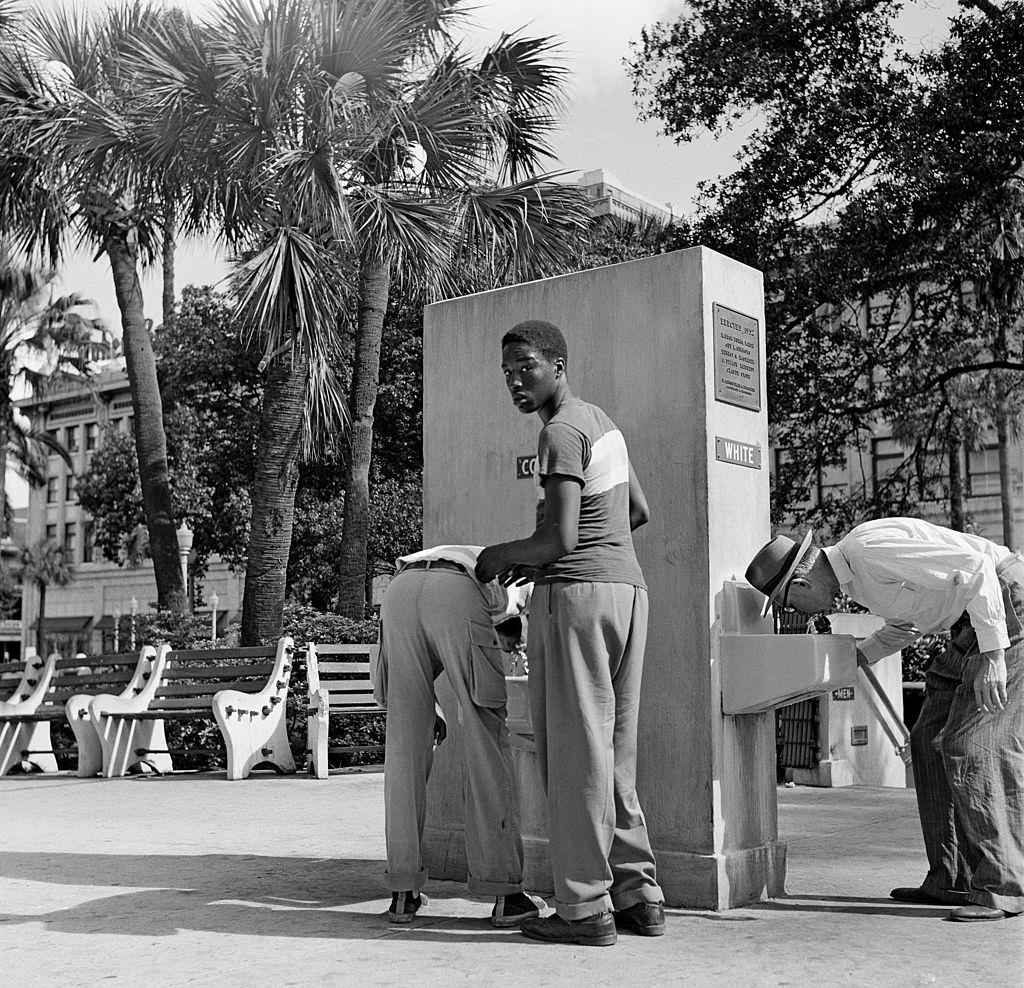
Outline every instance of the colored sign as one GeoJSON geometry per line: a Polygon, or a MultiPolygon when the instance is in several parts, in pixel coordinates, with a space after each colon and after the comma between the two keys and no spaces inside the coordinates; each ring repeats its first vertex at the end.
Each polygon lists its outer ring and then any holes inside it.
{"type": "Polygon", "coordinates": [[[530,479],[535,475],[537,466],[537,457],[535,454],[527,456],[518,456],[516,462],[516,479],[530,479]]]}
{"type": "Polygon", "coordinates": [[[723,462],[731,463],[755,469],[761,469],[761,463],[762,459],[760,446],[741,442],[716,436],[716,459],[723,462]]]}
{"type": "Polygon", "coordinates": [[[718,303],[713,303],[713,335],[716,400],[759,412],[761,407],[759,321],[718,303]]]}

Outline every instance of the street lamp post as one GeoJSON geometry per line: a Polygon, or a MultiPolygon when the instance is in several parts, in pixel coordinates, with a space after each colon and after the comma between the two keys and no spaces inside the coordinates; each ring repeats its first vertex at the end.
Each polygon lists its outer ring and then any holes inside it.
{"type": "Polygon", "coordinates": [[[210,599],[211,605],[211,644],[215,643],[217,636],[217,619],[219,600],[218,594],[213,592],[210,599]]]}
{"type": "Polygon", "coordinates": [[[188,591],[188,565],[189,555],[192,549],[194,538],[194,534],[184,519],[176,532],[178,543],[183,582],[187,601],[189,596],[188,591]]]}
{"type": "Polygon", "coordinates": [[[137,598],[133,595],[130,602],[130,611],[131,615],[130,630],[130,648],[133,652],[136,647],[136,620],[138,608],[138,603],[137,598]]]}

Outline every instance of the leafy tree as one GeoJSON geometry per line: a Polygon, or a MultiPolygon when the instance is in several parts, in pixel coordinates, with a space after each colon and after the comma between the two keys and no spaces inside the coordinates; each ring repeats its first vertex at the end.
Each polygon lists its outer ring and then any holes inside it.
{"type": "Polygon", "coordinates": [[[994,385],[984,377],[993,370],[1021,371],[1019,305],[1004,294],[998,319],[982,317],[987,302],[977,291],[993,267],[993,221],[1016,212],[1024,121],[1018,109],[1024,17],[1021,3],[960,5],[984,11],[955,18],[950,41],[918,58],[905,51],[893,25],[899,3],[851,0],[750,3],[694,0],[677,21],[648,28],[633,51],[632,76],[645,113],[663,121],[667,133],[685,142],[706,128],[718,133],[742,117],[758,121],[731,175],[704,186],[693,238],[766,270],[769,400],[774,442],[789,455],[776,476],[774,512],[838,528],[866,516],[913,510],[930,486],[945,484],[956,513],[958,480],[949,451],[977,430],[970,397],[994,385]],[[816,505],[810,495],[820,471],[845,463],[848,449],[864,451],[879,419],[892,421],[906,438],[918,431],[904,464],[880,484],[866,473],[852,501],[846,494],[816,505]]]}
{"type": "Polygon", "coordinates": [[[107,346],[102,325],[86,316],[88,300],[76,294],[57,298],[53,290],[54,273],[22,264],[15,260],[4,244],[0,243],[0,538],[7,536],[9,511],[6,493],[6,476],[8,461],[19,468],[35,487],[46,483],[46,455],[50,451],[62,456],[70,466],[70,458],[64,447],[48,433],[15,413],[11,391],[22,385],[38,395],[57,382],[85,379],[91,358],[104,352],[107,346]]]}
{"type": "MultiPolygon", "coordinates": [[[[6,24],[0,51],[0,224],[30,250],[39,250],[55,262],[73,236],[109,258],[123,330],[123,343],[133,403],[135,443],[160,605],[181,611],[186,605],[171,497],[161,403],[149,325],[144,316],[138,266],[153,263],[158,255],[167,195],[173,187],[171,166],[140,156],[139,150],[152,144],[154,130],[163,122],[140,111],[139,80],[122,58],[126,46],[159,31],[169,18],[159,7],[138,0],[90,15],[71,9],[36,11],[6,24]]],[[[3,8],[7,18],[15,8],[7,2],[3,8]]]]}
{"type": "MultiPolygon", "coordinates": [[[[254,468],[254,448],[259,412],[260,382],[254,356],[241,345],[232,321],[230,304],[210,288],[185,288],[179,313],[156,339],[159,378],[164,402],[175,516],[187,520],[194,533],[195,568],[201,573],[211,552],[236,565],[244,558],[248,538],[249,494],[254,468]]],[[[79,503],[94,518],[94,540],[106,558],[123,564],[137,562],[149,548],[139,540],[139,526],[145,519],[134,446],[129,437],[109,430],[77,487],[79,503]]]]}
{"type": "Polygon", "coordinates": [[[37,589],[39,600],[36,636],[36,652],[41,658],[47,654],[45,628],[46,598],[48,587],[66,587],[75,577],[75,568],[67,557],[63,546],[53,540],[43,537],[30,546],[22,549],[21,555],[23,578],[33,582],[37,589]]]}

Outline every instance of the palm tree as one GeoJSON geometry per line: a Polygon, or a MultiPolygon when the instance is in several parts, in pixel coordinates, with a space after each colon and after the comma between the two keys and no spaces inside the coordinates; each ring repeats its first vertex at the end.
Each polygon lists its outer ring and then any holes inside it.
{"type": "Polygon", "coordinates": [[[46,483],[46,451],[60,455],[69,466],[73,465],[67,450],[51,435],[15,413],[11,392],[20,381],[30,392],[41,393],[56,380],[86,380],[91,359],[108,348],[102,323],[86,317],[83,309],[92,303],[77,294],[55,298],[53,289],[54,273],[18,263],[0,242],[0,539],[8,534],[6,488],[6,471],[9,461],[13,463],[35,487],[46,483]]]}
{"type": "MultiPolygon", "coordinates": [[[[242,629],[244,643],[279,633],[303,427],[308,449],[337,447],[344,420],[344,401],[337,385],[341,329],[358,307],[353,385],[353,532],[362,527],[361,582],[365,568],[365,485],[360,474],[368,465],[382,313],[394,271],[440,287],[460,248],[464,259],[485,244],[484,230],[496,232],[487,246],[508,268],[525,269],[524,258],[554,254],[554,220],[571,193],[530,180],[509,191],[466,182],[483,176],[487,148],[501,132],[517,168],[533,154],[524,121],[539,131],[546,120],[542,103],[532,104],[510,42],[495,47],[482,66],[473,66],[445,40],[458,0],[336,0],[266,0],[248,3],[225,0],[210,31],[180,22],[133,47],[134,68],[144,77],[148,116],[163,123],[164,132],[151,148],[155,162],[188,171],[183,185],[194,203],[214,204],[226,241],[238,254],[235,282],[245,334],[261,351],[268,374],[259,442],[242,629]],[[419,147],[426,160],[420,177],[409,166],[419,147]],[[330,426],[316,437],[315,422],[330,426]]],[[[542,72],[532,87],[542,93],[551,81],[542,72]]]]}
{"type": "Polygon", "coordinates": [[[75,577],[75,568],[68,559],[64,547],[52,539],[42,537],[31,546],[23,548],[21,555],[24,579],[32,581],[36,586],[39,597],[38,615],[36,633],[36,652],[41,658],[46,655],[46,638],[44,626],[47,590],[50,586],[61,587],[68,585],[75,577]]]}
{"type": "Polygon", "coordinates": [[[345,508],[339,564],[338,612],[353,618],[365,617],[370,468],[383,326],[393,281],[420,281],[429,299],[453,293],[468,266],[487,286],[560,273],[577,251],[588,213],[578,189],[550,182],[551,175],[534,175],[541,159],[550,153],[545,142],[561,93],[564,71],[548,60],[553,50],[549,39],[504,35],[477,61],[444,38],[429,53],[429,60],[409,58],[400,98],[392,100],[377,139],[353,165],[360,182],[352,196],[360,270],[351,401],[352,421],[345,475],[345,508]],[[409,167],[419,157],[422,168],[409,167]]]}
{"type": "Polygon", "coordinates": [[[72,234],[110,261],[123,331],[123,346],[133,406],[135,439],[159,605],[179,612],[186,609],[169,481],[161,405],[149,321],[145,318],[138,270],[157,261],[165,211],[166,175],[152,168],[141,151],[152,143],[152,121],[138,112],[139,82],[121,57],[126,45],[157,31],[167,18],[157,6],[133,1],[91,17],[70,8],[53,12],[35,11],[7,29],[0,51],[0,227],[18,238],[18,247],[39,252],[56,265],[72,234]]]}

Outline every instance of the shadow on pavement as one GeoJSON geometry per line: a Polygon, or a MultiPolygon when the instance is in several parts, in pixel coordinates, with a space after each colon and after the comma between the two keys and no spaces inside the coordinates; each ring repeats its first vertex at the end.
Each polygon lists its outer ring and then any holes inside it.
{"type": "MultiPolygon", "coordinates": [[[[184,930],[255,936],[342,939],[365,939],[393,935],[414,936],[417,940],[497,942],[518,931],[497,931],[488,923],[492,901],[480,899],[477,916],[465,917],[465,886],[440,882],[441,890],[430,892],[429,910],[408,927],[389,924],[386,915],[390,895],[382,885],[383,862],[363,859],[319,859],[246,855],[127,855],[0,852],[0,879],[50,883],[64,887],[51,898],[74,899],[72,904],[48,911],[0,912],[0,930],[20,924],[42,923],[51,931],[81,935],[168,936],[184,930]],[[458,900],[459,909],[446,909],[446,898],[458,900]]],[[[18,890],[9,887],[3,901],[9,910],[18,890]]]]}

